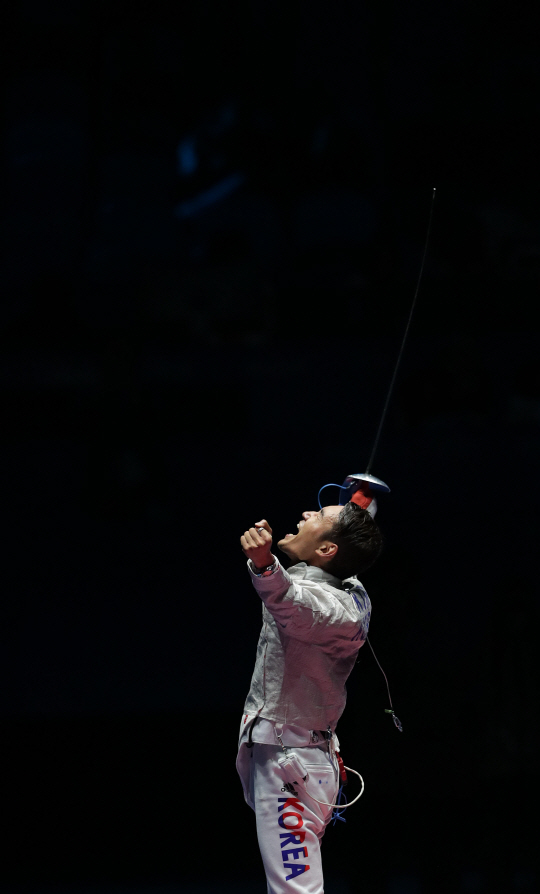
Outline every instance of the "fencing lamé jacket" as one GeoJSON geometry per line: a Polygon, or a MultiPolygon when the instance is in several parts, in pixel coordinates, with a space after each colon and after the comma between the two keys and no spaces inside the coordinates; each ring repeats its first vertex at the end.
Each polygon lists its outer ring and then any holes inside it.
{"type": "Polygon", "coordinates": [[[320,568],[300,562],[286,571],[276,559],[276,571],[267,577],[257,577],[249,561],[248,566],[253,583],[263,603],[263,624],[257,648],[256,661],[250,689],[244,708],[246,714],[255,714],[279,724],[293,724],[305,729],[333,731],[344,709],[346,700],[346,681],[354,665],[358,651],[367,638],[371,609],[369,597],[356,576],[342,581],[320,568]]]}

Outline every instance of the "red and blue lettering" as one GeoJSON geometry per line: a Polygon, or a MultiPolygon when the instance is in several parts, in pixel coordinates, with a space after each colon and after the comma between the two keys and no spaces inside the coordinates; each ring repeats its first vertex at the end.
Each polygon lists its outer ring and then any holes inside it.
{"type": "Polygon", "coordinates": [[[308,851],[306,846],[299,847],[294,845],[303,845],[306,833],[302,831],[304,805],[296,798],[278,798],[279,805],[277,811],[281,814],[278,818],[278,823],[285,832],[280,833],[282,853],[284,868],[290,872],[286,877],[286,882],[311,869],[309,864],[296,862],[301,858],[308,858],[308,851]]]}

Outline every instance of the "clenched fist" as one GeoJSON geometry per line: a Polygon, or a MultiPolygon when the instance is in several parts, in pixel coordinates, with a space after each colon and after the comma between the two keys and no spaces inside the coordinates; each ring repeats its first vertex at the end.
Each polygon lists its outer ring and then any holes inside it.
{"type": "Polygon", "coordinates": [[[256,568],[264,568],[274,563],[274,557],[271,552],[272,540],[272,530],[267,521],[263,519],[255,524],[255,526],[244,532],[240,539],[241,546],[244,553],[253,563],[256,568]]]}

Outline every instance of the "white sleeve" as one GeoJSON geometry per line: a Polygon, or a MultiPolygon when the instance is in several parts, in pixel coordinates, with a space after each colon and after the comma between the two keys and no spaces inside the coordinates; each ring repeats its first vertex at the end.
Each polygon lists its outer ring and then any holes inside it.
{"type": "Polygon", "coordinates": [[[258,577],[250,570],[254,587],[280,629],[286,630],[288,635],[298,639],[318,643],[322,646],[330,648],[337,643],[344,644],[351,643],[351,651],[358,649],[359,639],[363,641],[361,613],[353,599],[343,601],[335,594],[330,586],[320,582],[306,580],[294,582],[276,558],[277,567],[274,573],[266,577],[258,577]]]}

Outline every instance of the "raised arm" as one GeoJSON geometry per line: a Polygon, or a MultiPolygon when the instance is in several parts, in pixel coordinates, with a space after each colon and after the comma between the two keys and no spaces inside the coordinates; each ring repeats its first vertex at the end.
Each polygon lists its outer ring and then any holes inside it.
{"type": "Polygon", "coordinates": [[[248,567],[255,589],[280,628],[285,629],[289,635],[299,639],[316,642],[333,650],[337,642],[346,644],[346,651],[358,649],[357,640],[363,640],[364,619],[362,609],[351,597],[342,601],[327,587],[318,582],[306,580],[294,581],[271,552],[272,531],[267,521],[263,519],[245,532],[240,539],[243,552],[249,558],[248,567]]]}

